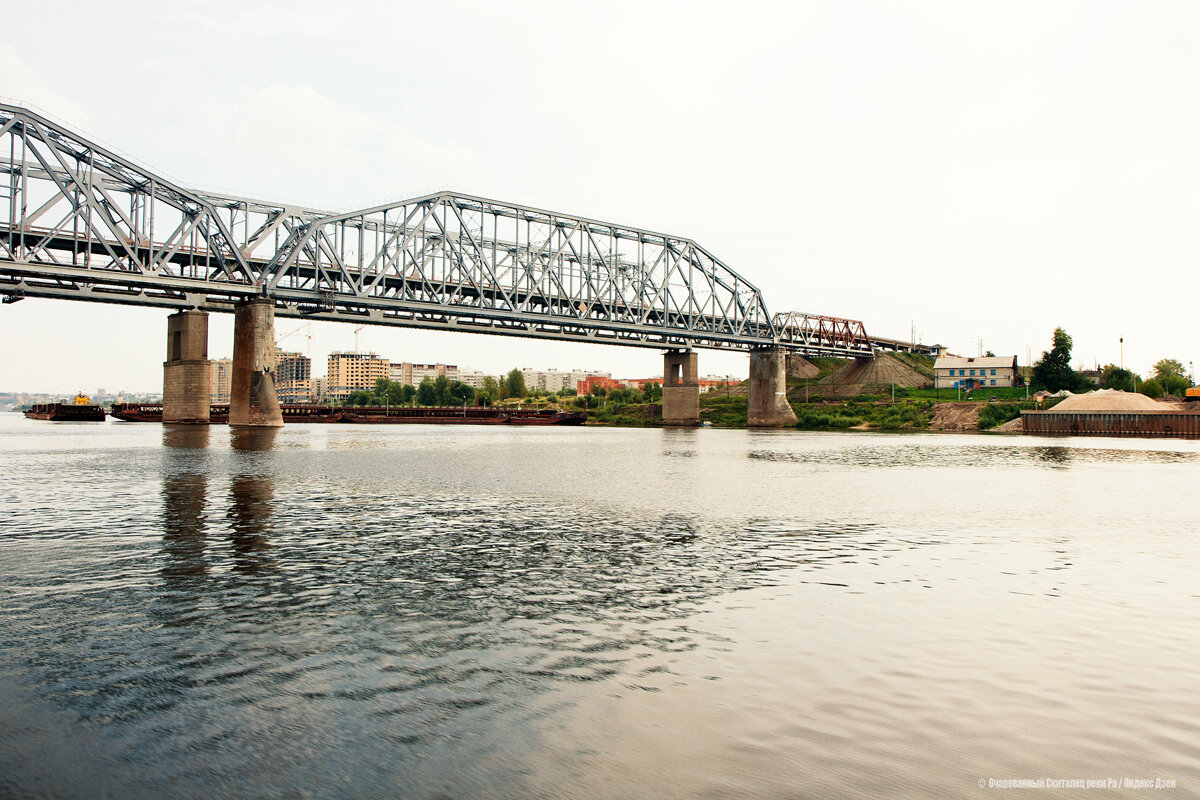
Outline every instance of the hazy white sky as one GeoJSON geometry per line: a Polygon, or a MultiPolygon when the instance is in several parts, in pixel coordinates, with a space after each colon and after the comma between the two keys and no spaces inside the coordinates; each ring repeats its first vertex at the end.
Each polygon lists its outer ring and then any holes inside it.
{"type": "MultiPolygon", "coordinates": [[[[1076,363],[1117,362],[1123,335],[1125,363],[1142,372],[1161,357],[1199,361],[1196,306],[1200,203],[1200,5],[1194,2],[901,2],[677,3],[127,2],[42,2],[7,6],[0,38],[0,94],[38,108],[186,184],[343,210],[446,188],[692,237],[760,287],[772,312],[793,309],[862,319],[871,334],[943,343],[967,355],[982,349],[1037,358],[1059,325],[1074,337],[1076,363]]],[[[160,390],[167,311],[27,299],[0,309],[0,390],[160,390]]],[[[657,351],[373,328],[361,333],[362,346],[395,360],[447,362],[497,372],[517,367],[599,368],[627,378],[661,373],[657,351]]],[[[317,324],[312,345],[318,376],[329,350],[354,348],[350,325],[317,324]]],[[[700,372],[746,375],[746,356],[700,351],[700,372]]],[[[211,317],[210,357],[231,353],[232,316],[211,317]]],[[[281,335],[300,324],[280,319],[281,335]]],[[[297,334],[283,344],[304,349],[297,334]]]]}

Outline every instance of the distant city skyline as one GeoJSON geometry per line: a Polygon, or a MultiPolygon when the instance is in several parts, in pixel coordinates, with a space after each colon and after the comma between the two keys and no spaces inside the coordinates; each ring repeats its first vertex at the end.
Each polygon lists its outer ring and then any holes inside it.
{"type": "MultiPolygon", "coordinates": [[[[133,2],[71,8],[71,25],[47,25],[42,5],[6,8],[7,36],[0,40],[0,90],[185,184],[339,210],[446,188],[691,237],[759,287],[772,313],[795,309],[862,320],[870,335],[944,344],[954,353],[1016,355],[1023,366],[1049,348],[1054,327],[1070,332],[1076,366],[1117,363],[1143,374],[1160,358],[1199,359],[1193,321],[1168,301],[1190,297],[1200,246],[1192,230],[1200,212],[1200,108],[1185,100],[1200,91],[1200,7],[1193,3],[1026,2],[798,3],[770,7],[770,21],[714,3],[638,5],[636,17],[580,4],[473,4],[465,22],[452,7],[364,2],[350,16],[370,26],[299,23],[328,17],[324,5],[299,1],[193,7],[133,2]],[[106,74],[139,76],[95,87],[63,53],[94,54],[106,74]],[[539,42],[504,50],[506,90],[492,85],[495,41],[539,42]],[[102,40],[158,42],[170,30],[172,48],[97,47],[102,40]],[[394,47],[394,30],[421,31],[394,47]]],[[[67,391],[98,384],[147,391],[160,387],[167,311],[29,299],[0,307],[0,389],[67,391]]],[[[362,347],[500,372],[531,365],[641,375],[662,371],[658,351],[388,328],[366,328],[362,347]]],[[[312,343],[314,359],[354,347],[353,326],[316,323],[312,343]]],[[[749,361],[741,354],[700,351],[700,372],[746,375],[749,361]]],[[[213,315],[209,353],[230,353],[232,319],[213,315]]]]}

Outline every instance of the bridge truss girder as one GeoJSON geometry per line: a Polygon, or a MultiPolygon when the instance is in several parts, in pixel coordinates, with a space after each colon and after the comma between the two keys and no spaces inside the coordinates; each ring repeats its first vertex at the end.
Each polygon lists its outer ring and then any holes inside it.
{"type": "Polygon", "coordinates": [[[281,316],[654,347],[738,349],[778,346],[812,355],[850,355],[871,349],[860,322],[855,330],[831,325],[833,318],[791,314],[771,317],[759,289],[690,239],[448,191],[344,214],[188,189],[23,108],[0,104],[0,292],[8,301],[26,296],[222,311],[251,296],[271,296],[281,316]]]}

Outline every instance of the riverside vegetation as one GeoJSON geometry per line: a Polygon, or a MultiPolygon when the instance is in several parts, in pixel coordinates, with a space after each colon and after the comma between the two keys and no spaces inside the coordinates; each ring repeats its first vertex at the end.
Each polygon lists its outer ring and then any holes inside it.
{"type": "MultiPolygon", "coordinates": [[[[962,395],[955,389],[912,388],[879,383],[862,384],[859,395],[834,397],[838,388],[827,379],[852,362],[837,358],[810,358],[818,373],[810,378],[787,378],[788,399],[797,416],[796,427],[805,430],[863,430],[900,431],[929,429],[940,403],[978,403],[978,430],[990,430],[1018,417],[1021,411],[1051,407],[1057,400],[1050,399],[1039,405],[1029,398],[1030,389],[1082,391],[1098,387],[1131,390],[1156,398],[1167,394],[1180,395],[1192,383],[1178,360],[1164,358],[1154,365],[1153,375],[1145,378],[1109,363],[1094,376],[1070,368],[1071,337],[1061,328],[1054,329],[1051,346],[1026,375],[1032,387],[986,387],[962,395]]],[[[553,393],[526,388],[521,371],[514,369],[504,376],[485,379],[478,390],[442,377],[414,387],[380,379],[374,392],[360,392],[350,396],[348,405],[514,405],[588,411],[590,424],[636,427],[661,425],[661,386],[651,381],[644,389],[622,388],[607,390],[598,386],[582,397],[572,388],[553,393]]],[[[738,428],[747,426],[747,382],[712,389],[700,397],[700,420],[715,427],[738,428]]],[[[926,355],[894,352],[891,356],[933,381],[934,359],[926,355]]]]}
{"type": "MultiPolygon", "coordinates": [[[[843,399],[833,399],[821,396],[831,388],[824,380],[848,364],[844,359],[822,358],[811,360],[819,374],[807,379],[788,378],[788,399],[798,419],[795,427],[805,430],[844,430],[911,431],[928,430],[938,404],[960,400],[980,403],[979,428],[987,431],[1019,416],[1021,410],[1047,407],[1055,401],[1047,401],[1040,406],[1027,398],[1025,387],[1007,388],[992,387],[960,397],[955,390],[874,385],[866,387],[864,393],[843,399]]],[[[661,424],[661,406],[644,398],[630,397],[619,391],[608,393],[598,392],[598,397],[589,396],[590,422],[623,426],[649,426],[661,424]]],[[[747,383],[714,389],[700,396],[700,415],[702,422],[724,428],[741,428],[747,425],[747,383]]],[[[903,353],[904,360],[932,375],[933,358],[903,353]]]]}

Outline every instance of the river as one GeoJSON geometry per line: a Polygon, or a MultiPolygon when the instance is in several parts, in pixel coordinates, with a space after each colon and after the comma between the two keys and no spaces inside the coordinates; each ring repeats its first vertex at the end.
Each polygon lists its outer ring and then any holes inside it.
{"type": "Polygon", "coordinates": [[[1200,442],[735,430],[302,425],[265,433],[124,423],[48,423],[0,414],[0,797],[666,798],[1080,796],[1056,780],[1131,781],[1162,781],[1167,797],[1200,797],[1200,540],[1200,442]],[[1041,779],[1045,790],[1004,791],[1002,781],[1041,779]]]}

